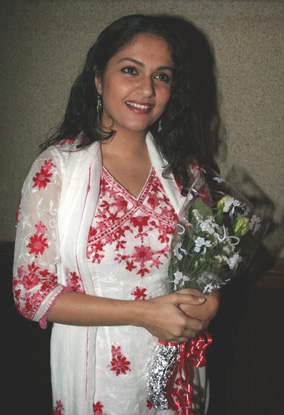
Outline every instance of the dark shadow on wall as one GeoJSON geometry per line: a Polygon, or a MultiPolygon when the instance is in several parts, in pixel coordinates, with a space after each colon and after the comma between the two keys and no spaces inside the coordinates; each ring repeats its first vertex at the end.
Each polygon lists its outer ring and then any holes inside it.
{"type": "Polygon", "coordinates": [[[197,129],[192,134],[203,139],[205,143],[208,143],[208,150],[211,154],[204,155],[207,160],[211,162],[212,155],[215,159],[218,155],[219,160],[225,160],[227,155],[226,132],[220,113],[222,97],[219,89],[217,80],[218,76],[214,47],[207,35],[198,27],[193,23],[180,16],[168,16],[164,15],[164,19],[168,19],[168,24],[172,31],[183,40],[184,53],[186,54],[184,61],[191,81],[190,92],[190,99],[193,103],[193,108],[194,112],[191,124],[191,128],[197,129]]]}
{"type": "Polygon", "coordinates": [[[2,360],[2,372],[4,372],[3,380],[1,388],[2,411],[9,414],[52,415],[50,376],[49,351],[50,327],[46,330],[40,329],[37,323],[31,322],[23,318],[17,311],[14,304],[12,292],[12,270],[14,242],[0,242],[0,259],[2,278],[4,281],[2,288],[2,304],[4,304],[4,318],[3,322],[4,330],[4,336],[2,333],[2,360]]]}
{"type": "Polygon", "coordinates": [[[263,243],[267,250],[267,254],[273,259],[279,257],[284,246],[284,209],[276,205],[255,181],[246,169],[237,165],[233,165],[228,173],[226,179],[253,205],[257,214],[258,214],[266,220],[269,227],[264,238],[263,243]]]}
{"type": "Polygon", "coordinates": [[[284,244],[284,211],[275,205],[250,176],[245,169],[234,166],[229,173],[227,179],[241,194],[255,206],[256,212],[265,218],[270,226],[249,269],[245,273],[234,280],[222,290],[221,305],[218,314],[209,327],[214,340],[208,355],[208,368],[211,385],[211,397],[209,415],[268,415],[282,413],[284,402],[282,390],[282,376],[284,368],[283,348],[284,344],[283,322],[284,308],[284,259],[278,259],[284,244]]]}

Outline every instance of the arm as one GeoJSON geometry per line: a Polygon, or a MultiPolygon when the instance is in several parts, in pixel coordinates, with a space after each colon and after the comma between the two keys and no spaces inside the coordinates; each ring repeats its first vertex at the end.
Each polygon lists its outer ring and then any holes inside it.
{"type": "Polygon", "coordinates": [[[66,288],[57,283],[56,265],[59,261],[57,241],[57,206],[61,189],[61,183],[58,164],[52,151],[48,150],[41,154],[33,164],[23,186],[17,217],[17,228],[14,259],[13,282],[14,299],[18,311],[26,318],[41,322],[45,314],[58,295],[62,293],[66,288]]]}
{"type": "Polygon", "coordinates": [[[203,328],[203,322],[198,319],[187,316],[179,307],[179,304],[190,307],[199,315],[199,313],[195,310],[200,308],[204,302],[203,298],[191,294],[189,289],[187,293],[175,293],[159,297],[146,301],[137,301],[117,300],[106,298],[91,296],[79,293],[71,292],[65,293],[59,296],[47,315],[49,321],[75,325],[94,325],[98,326],[109,325],[130,325],[143,327],[149,331],[153,335],[168,341],[174,341],[179,342],[186,341],[203,328]]]}

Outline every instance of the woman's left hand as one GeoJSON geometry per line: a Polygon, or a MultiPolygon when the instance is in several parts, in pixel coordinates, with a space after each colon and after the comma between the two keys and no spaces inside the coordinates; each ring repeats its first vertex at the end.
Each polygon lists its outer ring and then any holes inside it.
{"type": "Polygon", "coordinates": [[[202,328],[200,329],[203,330],[207,328],[210,322],[215,316],[218,310],[220,302],[220,295],[219,291],[215,291],[208,295],[203,294],[197,290],[193,289],[185,289],[180,291],[180,293],[189,294],[199,297],[203,297],[205,300],[203,304],[196,306],[197,305],[179,304],[179,308],[190,318],[194,321],[194,320],[198,320],[201,324],[202,328]]]}

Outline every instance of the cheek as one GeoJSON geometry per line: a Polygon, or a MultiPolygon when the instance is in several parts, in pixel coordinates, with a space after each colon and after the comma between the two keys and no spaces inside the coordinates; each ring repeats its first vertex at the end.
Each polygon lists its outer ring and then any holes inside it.
{"type": "Polygon", "coordinates": [[[105,84],[104,82],[103,94],[108,98],[112,99],[116,98],[119,99],[119,98],[123,99],[130,92],[133,87],[132,85],[122,80],[121,77],[115,78],[117,77],[113,77],[110,79],[106,79],[105,84]]]}

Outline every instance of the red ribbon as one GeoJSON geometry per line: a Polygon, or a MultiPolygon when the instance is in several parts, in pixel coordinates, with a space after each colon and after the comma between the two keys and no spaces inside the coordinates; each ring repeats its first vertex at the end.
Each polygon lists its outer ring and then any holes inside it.
{"type": "MultiPolygon", "coordinates": [[[[192,415],[192,405],[193,387],[192,383],[194,374],[194,367],[203,367],[206,363],[206,358],[205,353],[207,348],[212,342],[212,336],[206,331],[200,333],[188,342],[179,344],[179,355],[174,369],[168,381],[167,388],[169,407],[175,411],[177,415],[192,415]]],[[[177,345],[177,343],[175,343],[160,341],[160,343],[170,346],[177,345]]]]}

